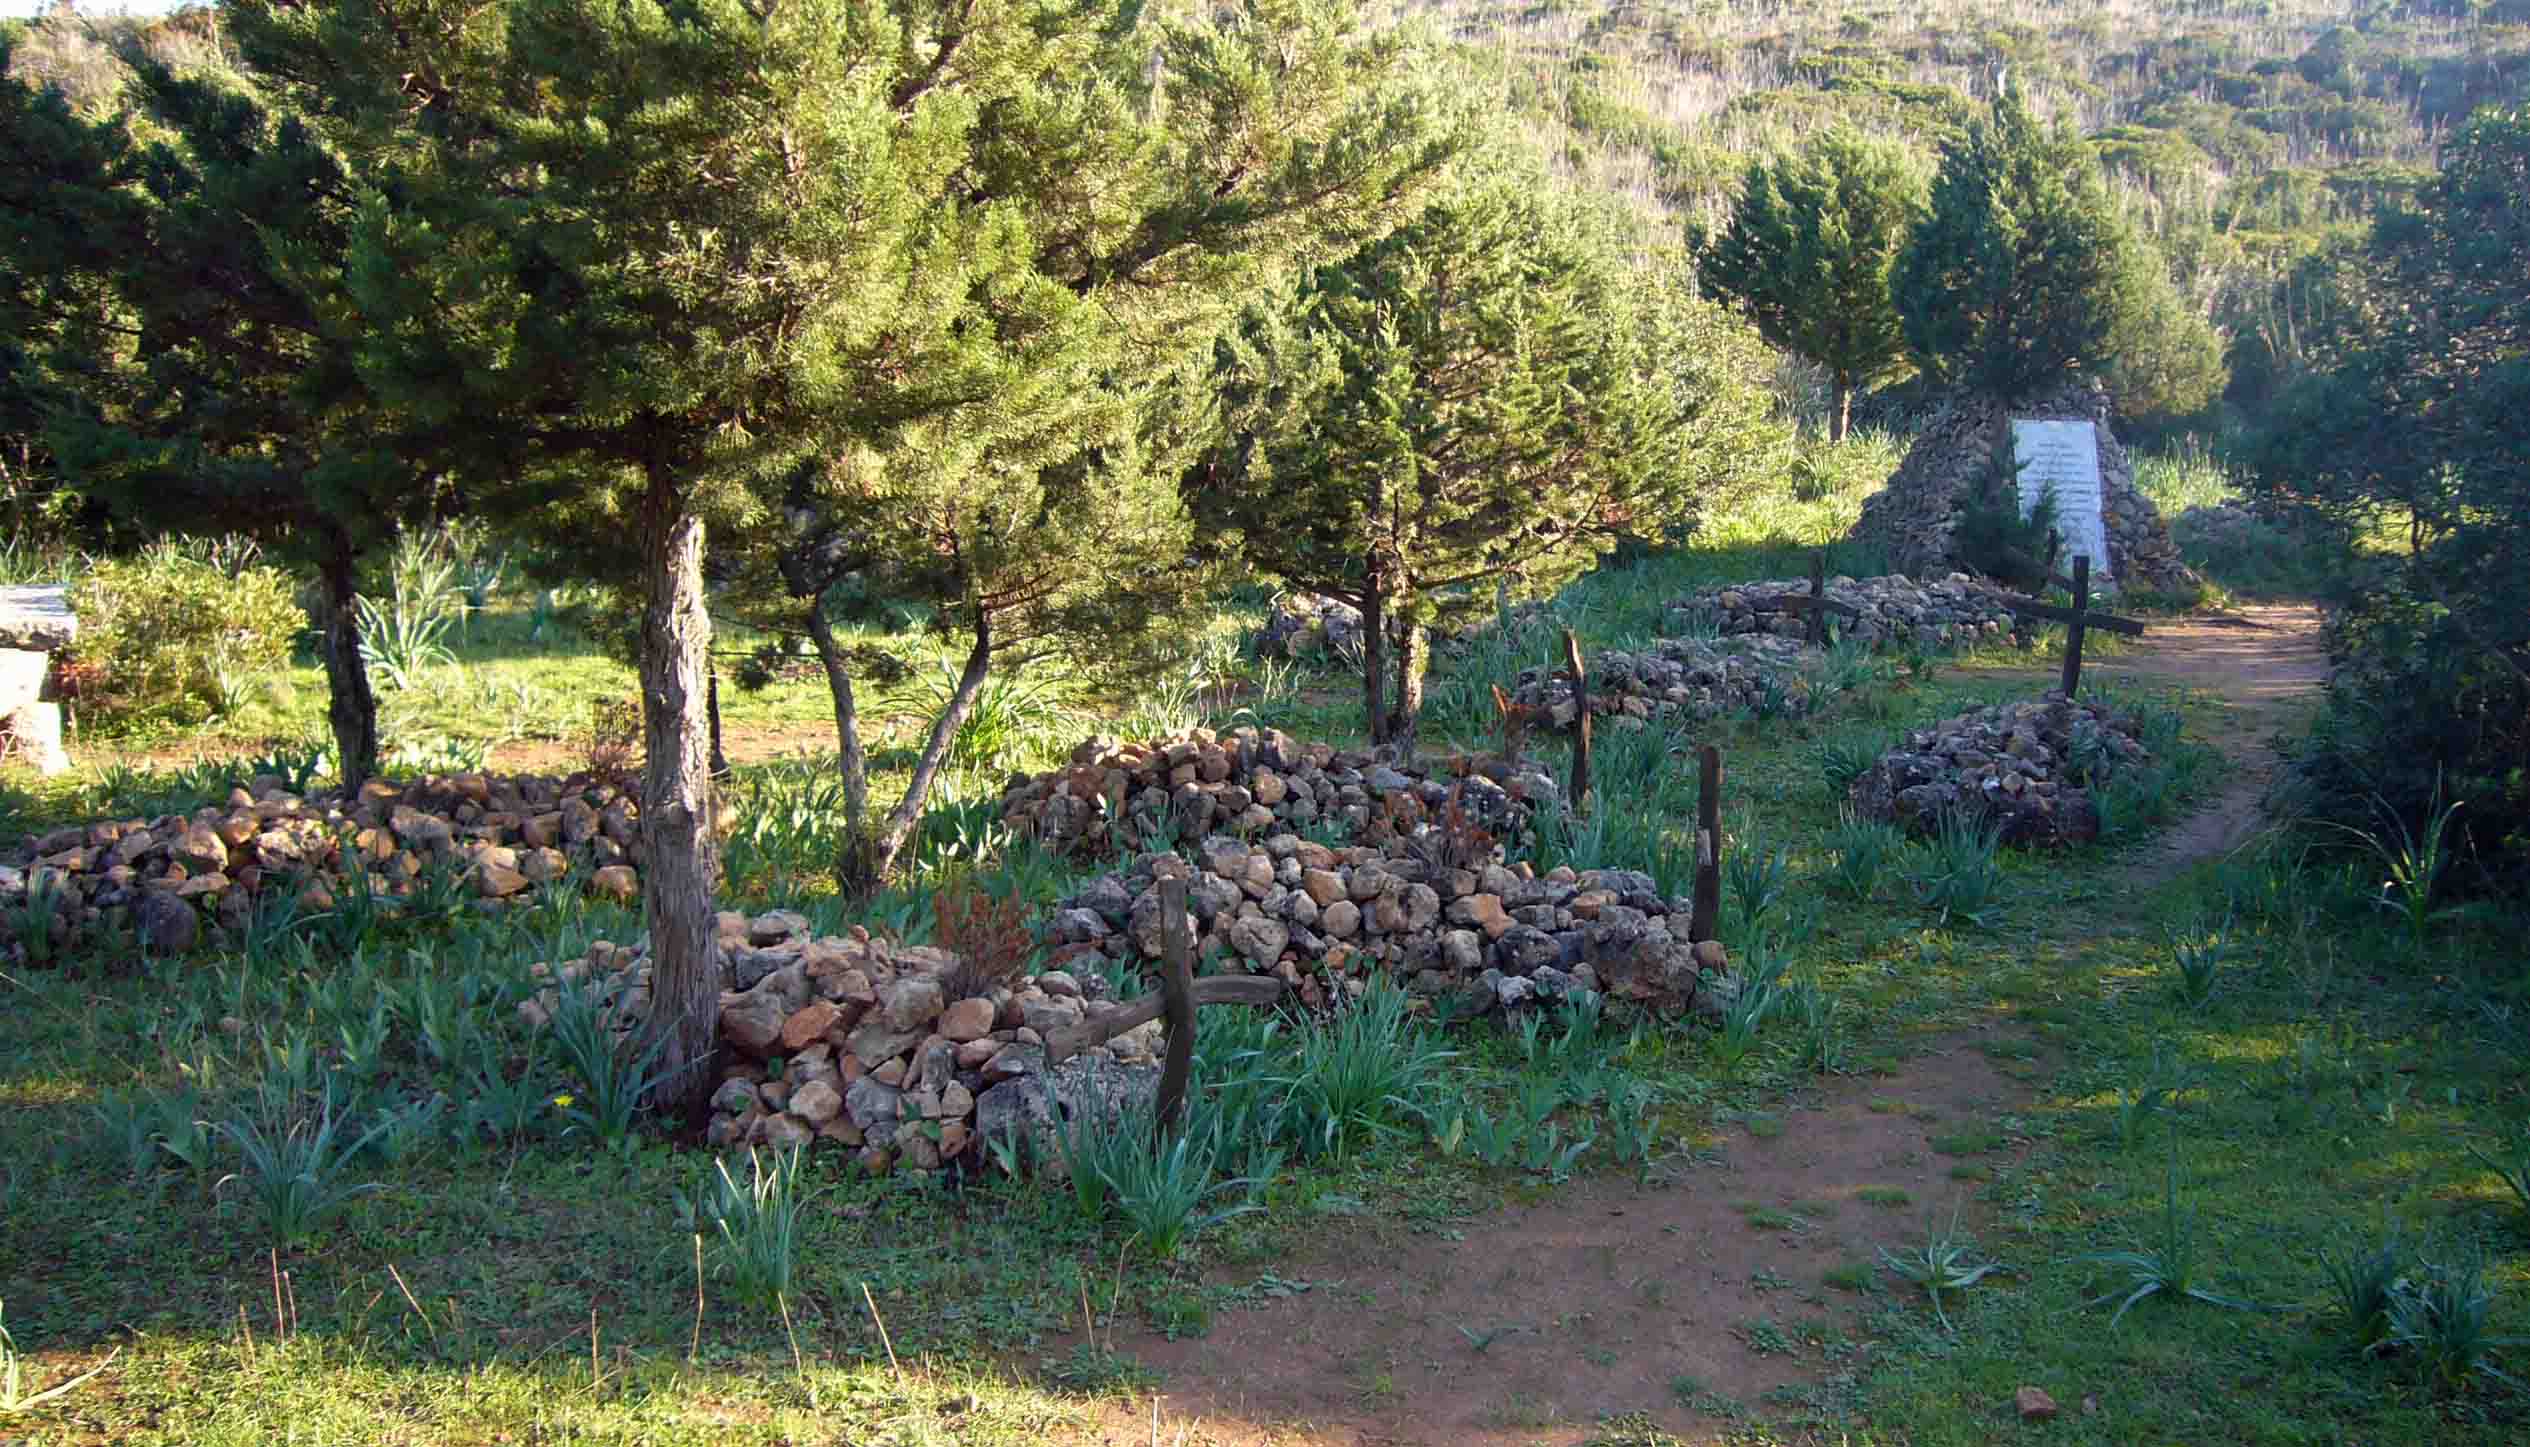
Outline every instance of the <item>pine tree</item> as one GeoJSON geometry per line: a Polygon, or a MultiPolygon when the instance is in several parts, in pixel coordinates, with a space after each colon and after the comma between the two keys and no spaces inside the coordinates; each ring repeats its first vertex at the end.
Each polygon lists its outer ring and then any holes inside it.
{"type": "Polygon", "coordinates": [[[443,491],[412,463],[352,367],[352,339],[336,326],[351,205],[348,178],[334,155],[297,118],[276,109],[243,77],[222,70],[180,75],[136,49],[122,112],[76,115],[65,100],[0,81],[0,246],[50,297],[48,325],[19,333],[40,352],[20,375],[43,394],[43,433],[60,473],[137,530],[249,535],[317,575],[312,611],[329,683],[329,714],[343,786],[355,790],[378,766],[376,706],[363,661],[354,602],[361,556],[443,505],[443,491]]]}
{"type": "MultiPolygon", "coordinates": [[[[801,477],[832,479],[849,544],[976,595],[979,562],[1021,555],[1030,528],[1111,557],[1120,542],[1074,524],[1115,519],[1016,496],[1004,484],[1108,472],[1141,367],[1201,338],[1230,301],[1292,256],[1371,233],[1389,180],[1418,163],[1429,101],[1418,86],[1383,92],[1407,47],[1389,35],[1362,39],[1349,7],[1261,0],[1163,24],[1131,4],[1017,0],[786,0],[777,6],[729,0],[389,0],[364,7],[240,6],[239,41],[253,66],[298,88],[364,183],[345,287],[366,336],[359,373],[397,412],[432,429],[432,457],[486,508],[639,585],[646,766],[643,799],[645,880],[665,1097],[695,1108],[709,1093],[719,981],[712,920],[717,868],[705,722],[706,535],[754,536],[801,477]],[[1000,499],[962,528],[907,502],[951,490],[1000,499]]],[[[1011,567],[994,586],[1001,602],[1044,588],[1045,578],[1011,567]]],[[[990,664],[990,621],[961,684],[990,664]]]]}
{"type": "MultiPolygon", "coordinates": [[[[1110,674],[1150,663],[1212,579],[1186,556],[1192,530],[1174,481],[1210,434],[1214,408],[1194,363],[1237,305],[1300,263],[1359,242],[1409,206],[1456,144],[1427,79],[1426,48],[1411,31],[1363,31],[1347,6],[1270,4],[1101,32],[1073,69],[1105,80],[1098,105],[1030,121],[1025,149],[991,136],[1003,214],[1025,218],[1041,241],[1027,263],[1089,326],[999,370],[992,390],[837,449],[784,482],[772,520],[727,569],[748,622],[807,634],[816,647],[834,702],[850,847],[842,875],[855,890],[887,877],[912,834],[949,748],[991,671],[1051,660],[1110,674]],[[881,820],[871,820],[856,675],[863,666],[832,625],[857,602],[865,611],[916,603],[966,644],[954,684],[926,727],[905,792],[881,820]]],[[[966,83],[1015,113],[1042,106],[1043,80],[1015,69],[966,83]]]]}
{"type": "Polygon", "coordinates": [[[2184,411],[2202,403],[2221,382],[2218,362],[2209,376],[2201,363],[2212,336],[2202,317],[2174,305],[2165,276],[2152,285],[2160,260],[2120,215],[2108,194],[2092,150],[2072,129],[2040,122],[2017,92],[2006,89],[1957,136],[1944,144],[1927,214],[1900,255],[1893,277],[1908,346],[1918,368],[1934,381],[2015,402],[2078,371],[2115,378],[2121,353],[2159,351],[2163,359],[2122,375],[2150,379],[2187,374],[2195,380],[2149,399],[2157,409],[2184,411]],[[2200,331],[2202,342],[2172,340],[2171,329],[2200,331]]]}
{"type": "Polygon", "coordinates": [[[1265,574],[1348,601],[1364,614],[1366,715],[1373,740],[1411,743],[1420,709],[1428,630],[1485,614],[1503,597],[1541,597],[1581,573],[1625,534],[1652,535],[1690,523],[1700,500],[1745,470],[1774,438],[1761,389],[1762,351],[1712,306],[1690,300],[1678,267],[1634,262],[1632,241],[1605,211],[1508,162],[1485,168],[1389,237],[1313,274],[1284,313],[1259,310],[1225,346],[1224,376],[1234,433],[1191,483],[1210,529],[1265,574]],[[1396,637],[1394,712],[1385,703],[1389,636],[1396,637]]]}
{"type": "Polygon", "coordinates": [[[1902,375],[1910,363],[1890,278],[1893,266],[1925,204],[1925,175],[1902,148],[1838,127],[1821,134],[1800,152],[1750,162],[1741,192],[1721,232],[1700,249],[1699,278],[1708,291],[1742,305],[1768,341],[1827,370],[1833,386],[1830,436],[1840,441],[1849,429],[1852,392],[1902,375]]]}

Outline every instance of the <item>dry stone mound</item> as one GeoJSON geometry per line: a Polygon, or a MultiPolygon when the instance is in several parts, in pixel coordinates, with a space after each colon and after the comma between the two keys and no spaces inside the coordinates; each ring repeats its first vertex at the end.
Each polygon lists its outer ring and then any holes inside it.
{"type": "MultiPolygon", "coordinates": [[[[1956,571],[1937,581],[1919,583],[1899,573],[1863,579],[1839,575],[1825,580],[1826,597],[1861,610],[1860,619],[1833,619],[1842,639],[1872,647],[1953,648],[2013,631],[2016,617],[1995,589],[1956,571]]],[[[1669,617],[1676,628],[1706,628],[1727,637],[1757,634],[1796,639],[1806,636],[1806,615],[1785,606],[1785,599],[1809,596],[1807,579],[1764,580],[1702,590],[1670,604],[1669,617]]]]}
{"type": "Polygon", "coordinates": [[[1436,761],[1398,758],[1387,752],[1340,750],[1323,743],[1302,744],[1278,730],[1242,728],[1219,734],[1200,728],[1174,738],[1139,744],[1095,737],[1077,746],[1064,769],[1014,778],[1003,792],[1003,821],[1051,851],[1100,858],[1142,848],[1153,838],[1196,840],[1217,833],[1253,838],[1325,825],[1351,837],[1363,834],[1378,820],[1384,828],[1415,829],[1453,805],[1499,839],[1518,837],[1535,809],[1561,807],[1554,777],[1533,761],[1458,757],[1436,761]]]}
{"type": "Polygon", "coordinates": [[[1886,487],[1865,500],[1862,515],[1849,535],[1854,541],[1880,549],[1898,572],[1915,575],[1946,574],[1961,562],[1952,553],[1952,536],[1961,512],[1987,473],[2013,419],[2089,421],[2095,425],[2110,576],[2118,585],[2176,591],[2196,583],[2153,504],[2136,487],[2131,463],[2112,433],[2106,394],[2092,381],[2075,379],[2040,397],[2009,405],[1987,397],[1956,394],[1935,411],[1886,487]]]}
{"type": "Polygon", "coordinates": [[[1928,833],[1946,817],[1965,814],[1999,830],[2003,843],[2027,847],[2055,847],[2096,839],[2101,822],[2089,789],[2114,772],[2148,762],[2139,722],[2131,714],[2050,692],[2042,698],[1971,711],[1909,735],[1904,748],[1889,753],[1852,783],[1848,797],[1858,813],[1928,833]]]}
{"type": "Polygon", "coordinates": [[[1049,927],[1054,963],[1070,966],[1090,956],[1155,972],[1163,944],[1158,879],[1185,877],[1198,952],[1224,969],[1276,976],[1312,1007],[1381,974],[1464,1015],[1591,991],[1669,1009],[1694,1003],[1702,970],[1724,967],[1719,948],[1689,946],[1690,901],[1662,898],[1652,877],[1637,872],[1556,870],[1539,877],[1527,864],[1505,865],[1497,858],[1440,858],[1432,835],[1342,849],[1282,833],[1255,845],[1223,835],[1203,840],[1191,860],[1171,853],[1146,854],[1127,872],[1102,877],[1059,905],[1049,927]]]}
{"type": "Polygon", "coordinates": [[[1362,631],[1360,610],[1339,600],[1314,593],[1301,592],[1280,596],[1252,641],[1259,656],[1291,659],[1359,646],[1362,631]]]}
{"type": "MultiPolygon", "coordinates": [[[[797,912],[775,911],[753,917],[727,911],[717,919],[721,960],[720,1033],[728,1054],[706,1138],[714,1147],[830,1145],[854,1151],[869,1170],[934,1170],[976,1151],[998,1130],[1039,1138],[1058,1114],[1093,1096],[1113,1108],[1149,1096],[1157,1079],[1158,1022],[1128,1030],[1048,1071],[1043,1047],[1047,1033],[1114,1010],[1101,977],[1051,969],[1028,979],[979,979],[946,950],[887,942],[857,928],[848,936],[817,937],[797,912]]],[[[598,941],[579,960],[531,966],[532,975],[552,982],[519,1007],[524,1019],[541,1030],[565,1004],[564,989],[583,992],[627,1035],[639,1029],[650,1007],[651,967],[646,948],[598,941]]]]}
{"type": "MultiPolygon", "coordinates": [[[[1827,702],[1820,680],[1826,654],[1792,639],[1751,634],[1723,639],[1677,638],[1659,640],[1641,651],[1610,650],[1590,660],[1590,707],[1593,717],[1635,722],[1673,718],[1700,722],[1739,712],[1798,717],[1827,702]]],[[[1570,676],[1563,671],[1540,667],[1522,671],[1513,695],[1516,703],[1545,710],[1547,720],[1557,729],[1570,728],[1577,716],[1570,676]]]]}
{"type": "Polygon", "coordinates": [[[640,895],[637,799],[613,785],[588,778],[507,778],[474,773],[395,783],[374,779],[355,796],[293,794],[279,777],[260,776],[233,787],[225,804],[178,815],[71,826],[28,838],[0,864],[0,903],[26,900],[32,888],[56,899],[56,933],[65,940],[101,927],[112,917],[127,918],[153,954],[182,954],[213,925],[234,932],[252,918],[261,897],[287,889],[308,912],[329,910],[360,875],[380,900],[408,896],[433,872],[453,871],[487,908],[565,877],[578,877],[591,892],[628,900],[640,895]]]}

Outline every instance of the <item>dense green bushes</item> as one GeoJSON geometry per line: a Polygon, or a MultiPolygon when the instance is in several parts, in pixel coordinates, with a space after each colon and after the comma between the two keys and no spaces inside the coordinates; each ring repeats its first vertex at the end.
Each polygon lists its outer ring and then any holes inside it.
{"type": "Polygon", "coordinates": [[[306,621],[291,578],[275,567],[247,565],[161,542],[131,558],[100,561],[72,590],[81,632],[69,665],[83,722],[119,728],[149,723],[194,724],[235,710],[251,687],[287,662],[293,640],[306,621]]]}
{"type": "Polygon", "coordinates": [[[2346,305],[2317,350],[2324,369],[2288,392],[2256,452],[2263,491],[2350,540],[2385,528],[2403,535],[2399,552],[2347,570],[2340,580],[2336,650],[2345,661],[2321,726],[2301,751],[2298,800],[2316,815],[2368,832],[2416,833],[2450,801],[2462,805],[2455,823],[2486,884],[2530,868],[2530,612],[2520,593],[2530,562],[2530,360],[2530,111],[2484,113],[2445,145],[2440,176],[2415,207],[2383,212],[2365,249],[2344,259],[2336,286],[2346,305]]]}

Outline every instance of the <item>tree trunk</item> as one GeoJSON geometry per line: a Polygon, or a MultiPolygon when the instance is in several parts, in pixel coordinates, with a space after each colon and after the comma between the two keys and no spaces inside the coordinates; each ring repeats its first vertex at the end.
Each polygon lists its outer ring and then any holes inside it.
{"type": "Polygon", "coordinates": [[[935,720],[902,799],[889,814],[875,844],[874,861],[875,878],[883,881],[892,871],[897,858],[912,835],[940,767],[957,732],[967,718],[990,668],[991,624],[989,617],[979,613],[975,629],[974,643],[945,709],[935,720]]]}
{"type": "Polygon", "coordinates": [[[1418,624],[1406,621],[1400,631],[1395,668],[1397,702],[1388,740],[1411,752],[1417,736],[1428,662],[1429,634],[1418,624]]]}
{"type": "Polygon", "coordinates": [[[329,691],[328,716],[337,751],[338,771],[345,794],[355,794],[378,771],[379,753],[376,700],[360,650],[354,559],[349,546],[339,541],[329,549],[320,568],[318,629],[329,691]]]}
{"type": "Polygon", "coordinates": [[[707,703],[710,773],[714,780],[724,780],[731,774],[731,767],[724,752],[721,715],[716,667],[711,667],[707,675],[707,703]]]}
{"type": "Polygon", "coordinates": [[[859,897],[875,887],[878,881],[875,840],[869,832],[867,756],[858,728],[855,689],[843,649],[825,612],[822,592],[808,601],[805,622],[829,684],[838,742],[838,755],[844,793],[844,855],[837,863],[839,884],[846,897],[859,897]]]}
{"type": "Polygon", "coordinates": [[[1840,372],[1834,375],[1832,385],[1831,441],[1841,443],[1848,434],[1850,426],[1850,410],[1853,387],[1851,377],[1840,372]]]}
{"type": "Polygon", "coordinates": [[[1361,611],[1365,682],[1366,726],[1373,746],[1385,742],[1387,721],[1385,705],[1386,622],[1379,579],[1375,576],[1365,585],[1361,611]]]}
{"type": "Polygon", "coordinates": [[[709,624],[703,590],[704,523],[687,508],[665,465],[650,463],[641,535],[645,597],[640,653],[646,757],[641,816],[645,900],[652,964],[651,1030],[660,1044],[651,1101],[656,1108],[693,1115],[705,1107],[716,1080],[718,997],[722,985],[714,916],[718,866],[709,771],[706,707],[709,624]]]}

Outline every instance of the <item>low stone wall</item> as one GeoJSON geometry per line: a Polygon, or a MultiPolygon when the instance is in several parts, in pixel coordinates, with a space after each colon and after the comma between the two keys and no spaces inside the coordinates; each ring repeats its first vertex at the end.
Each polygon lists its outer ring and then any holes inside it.
{"type": "MultiPolygon", "coordinates": [[[[1059,1089],[1091,1088],[1120,1102],[1156,1084],[1157,1022],[1130,1030],[1048,1071],[1043,1046],[1047,1033],[1112,1009],[1101,980],[1054,970],[1017,982],[978,979],[945,950],[886,942],[856,928],[849,937],[813,937],[806,917],[787,910],[754,916],[720,914],[718,936],[722,959],[721,1037],[730,1050],[706,1137],[714,1147],[831,1145],[853,1150],[871,1170],[933,1170],[977,1151],[987,1134],[1041,1136],[1054,1118],[1046,1107],[1047,1078],[1059,1089]]],[[[645,948],[598,941],[578,960],[530,967],[555,982],[519,1008],[532,1027],[544,1028],[560,1004],[563,981],[590,993],[623,1032],[636,1029],[650,1007],[651,968],[645,948]]]]}
{"type": "Polygon", "coordinates": [[[1218,832],[1254,838],[1321,825],[1357,837],[1374,828],[1413,830],[1455,804],[1501,839],[1522,832],[1533,809],[1561,807],[1558,785],[1542,765],[1527,760],[1399,760],[1388,754],[1300,743],[1278,730],[1241,729],[1216,734],[1207,728],[1147,744],[1095,737],[1078,746],[1064,769],[1012,779],[1001,800],[1003,820],[1052,851],[1096,857],[1142,848],[1154,836],[1193,841],[1218,832]]]}
{"type": "Polygon", "coordinates": [[[160,955],[181,954],[197,944],[206,922],[232,930],[242,929],[265,892],[288,888],[310,912],[330,909],[355,869],[382,898],[404,897],[432,870],[457,869],[476,898],[497,903],[580,870],[590,891],[623,900],[639,897],[637,802],[613,786],[588,779],[506,778],[469,774],[396,784],[374,779],[354,798],[293,795],[277,777],[257,777],[233,788],[226,806],[175,815],[65,827],[28,839],[0,865],[0,901],[25,899],[30,887],[50,888],[58,901],[56,935],[65,940],[100,926],[111,912],[126,912],[145,947],[160,955]]]}
{"type": "Polygon", "coordinates": [[[1092,955],[1155,972],[1163,941],[1158,879],[1185,877],[1198,953],[1224,968],[1276,976],[1314,1007],[1351,982],[1383,974],[1417,993],[1445,1000],[1460,1016],[1589,990],[1674,1010],[1694,1003],[1701,970],[1725,965],[1717,945],[1698,953],[1687,941],[1690,901],[1661,898],[1650,876],[1630,871],[1534,872],[1489,858],[1462,862],[1440,857],[1432,839],[1336,849],[1284,833],[1255,846],[1225,836],[1203,840],[1192,860],[1172,854],[1144,855],[1129,872],[1102,877],[1059,905],[1048,925],[1053,962],[1063,966],[1092,955]]]}
{"type": "Polygon", "coordinates": [[[2042,698],[1971,711],[1909,735],[1905,748],[1889,753],[1851,784],[1848,797],[1858,813],[1928,833],[1946,816],[1965,813],[1998,827],[2004,844],[2049,848],[2096,839],[2100,820],[2088,786],[2114,772],[2148,762],[2137,719],[2051,690],[2042,698]]]}
{"type": "MultiPolygon", "coordinates": [[[[1929,650],[1953,648],[2011,632],[2017,619],[1993,588],[1957,572],[1923,584],[1898,573],[1859,580],[1841,575],[1825,580],[1826,597],[1861,610],[1861,619],[1832,619],[1844,639],[1875,648],[1912,646],[1929,650]]],[[[1796,639],[1805,637],[1806,616],[1783,606],[1785,598],[1809,596],[1808,580],[1784,578],[1704,589],[1669,605],[1673,627],[1703,626],[1727,636],[1761,634],[1796,639]]]]}

